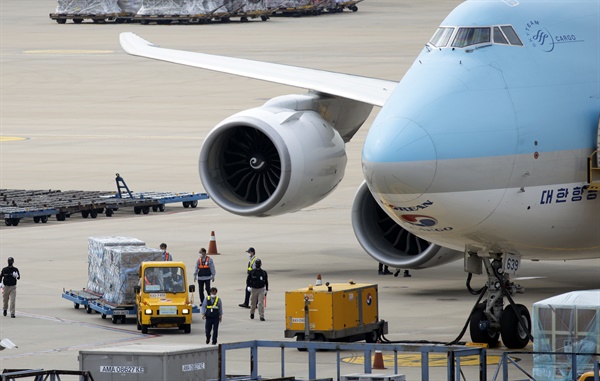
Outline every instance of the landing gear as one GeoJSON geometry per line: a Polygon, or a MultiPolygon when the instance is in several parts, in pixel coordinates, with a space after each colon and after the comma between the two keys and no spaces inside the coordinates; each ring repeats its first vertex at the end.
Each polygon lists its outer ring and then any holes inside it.
{"type": "Polygon", "coordinates": [[[500,335],[505,346],[512,349],[522,349],[528,344],[531,337],[531,321],[529,312],[524,305],[514,303],[512,296],[525,291],[522,287],[510,281],[510,275],[504,271],[502,258],[502,254],[497,254],[489,258],[482,258],[487,272],[488,280],[485,287],[476,293],[484,293],[484,301],[475,307],[470,317],[470,334],[473,341],[487,344],[491,347],[497,347],[500,335]],[[504,298],[508,299],[509,304],[504,308],[504,298]]]}

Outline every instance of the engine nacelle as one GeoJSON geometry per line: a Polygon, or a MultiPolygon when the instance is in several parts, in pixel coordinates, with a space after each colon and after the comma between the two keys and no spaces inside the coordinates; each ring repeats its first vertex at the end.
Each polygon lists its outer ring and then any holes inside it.
{"type": "Polygon", "coordinates": [[[199,161],[199,173],[205,189],[213,200],[221,207],[229,212],[244,216],[272,216],[296,211],[320,201],[336,188],[343,177],[347,160],[344,141],[335,128],[316,111],[315,103],[321,98],[315,94],[291,95],[274,98],[261,107],[240,112],[219,123],[207,136],[202,146],[199,161]]]}
{"type": "Polygon", "coordinates": [[[463,253],[434,244],[422,239],[407,231],[389,217],[372,195],[366,183],[363,182],[356,193],[352,210],[352,223],[355,234],[363,249],[374,259],[391,267],[409,269],[419,269],[432,267],[444,264],[463,258],[463,253]]]}

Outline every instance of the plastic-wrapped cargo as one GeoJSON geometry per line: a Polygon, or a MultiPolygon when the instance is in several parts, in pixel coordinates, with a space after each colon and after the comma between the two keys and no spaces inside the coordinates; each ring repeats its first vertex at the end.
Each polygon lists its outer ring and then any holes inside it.
{"type": "Polygon", "coordinates": [[[105,270],[103,260],[106,248],[116,246],[145,246],[145,242],[133,237],[113,236],[105,236],[101,237],[88,237],[88,278],[87,289],[94,292],[103,294],[105,290],[105,270]]]}
{"type": "Polygon", "coordinates": [[[122,12],[129,14],[137,14],[140,9],[142,6],[142,0],[118,0],[117,3],[122,12]]]}
{"type": "Polygon", "coordinates": [[[600,290],[589,290],[566,293],[533,303],[533,351],[538,352],[556,352],[556,355],[534,355],[533,364],[533,375],[537,381],[547,381],[572,380],[572,356],[563,353],[582,353],[591,355],[579,355],[576,359],[577,370],[578,374],[593,370],[593,359],[591,354],[600,352],[600,290]]]}
{"type": "Polygon", "coordinates": [[[134,286],[138,284],[139,278],[138,272],[140,263],[150,261],[161,261],[163,257],[162,251],[155,248],[149,248],[145,246],[114,246],[105,248],[102,263],[105,270],[104,277],[105,289],[103,295],[103,300],[120,305],[135,304],[135,299],[134,286]]]}
{"type": "Polygon", "coordinates": [[[245,5],[244,6],[243,11],[246,12],[257,12],[267,10],[267,0],[247,0],[245,5]]]}
{"type": "Polygon", "coordinates": [[[167,16],[180,15],[185,14],[184,9],[184,0],[142,0],[142,5],[136,15],[147,16],[167,16]]]}
{"type": "Polygon", "coordinates": [[[56,9],[56,13],[61,14],[90,15],[94,15],[117,14],[121,13],[121,9],[117,3],[117,0],[58,0],[58,4],[56,9]]]}
{"type": "Polygon", "coordinates": [[[314,0],[266,0],[266,4],[269,9],[274,8],[272,9],[283,8],[300,8],[309,6],[314,4],[314,0]]]}

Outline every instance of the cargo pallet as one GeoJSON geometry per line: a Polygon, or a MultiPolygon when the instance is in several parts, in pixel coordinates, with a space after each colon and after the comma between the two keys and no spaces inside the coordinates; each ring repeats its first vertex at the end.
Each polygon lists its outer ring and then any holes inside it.
{"type": "Polygon", "coordinates": [[[150,210],[164,212],[166,204],[181,202],[184,208],[196,208],[199,200],[210,198],[206,193],[139,192],[131,192],[118,173],[116,179],[118,192],[102,191],[71,191],[49,190],[26,190],[0,189],[0,219],[4,219],[6,226],[17,226],[22,218],[32,218],[35,223],[47,223],[51,216],[55,216],[57,221],[62,221],[75,214],[80,214],[84,218],[94,218],[103,213],[110,218],[120,207],[132,207],[135,214],[148,214],[150,210]]]}
{"type": "Polygon", "coordinates": [[[85,14],[64,14],[50,13],[50,18],[60,24],[65,24],[69,19],[74,23],[79,24],[86,20],[90,20],[94,23],[105,23],[109,22],[118,23],[139,23],[143,25],[147,25],[152,23],[168,25],[173,23],[186,24],[202,24],[214,22],[229,22],[238,17],[240,22],[247,22],[251,19],[259,18],[263,21],[267,21],[272,13],[271,9],[266,11],[236,12],[216,12],[207,14],[185,15],[155,15],[111,14],[107,15],[85,14]]]}
{"type": "Polygon", "coordinates": [[[365,0],[356,0],[340,2],[332,5],[327,4],[326,0],[314,4],[296,7],[282,7],[271,9],[273,16],[292,16],[297,17],[305,15],[319,15],[325,12],[330,13],[340,13],[344,11],[344,9],[348,9],[354,12],[358,11],[358,7],[355,5],[365,0]]]}
{"type": "MultiPolygon", "coordinates": [[[[137,309],[135,304],[118,304],[112,303],[102,298],[102,294],[83,289],[81,290],[63,290],[62,298],[70,301],[74,303],[74,308],[79,310],[79,306],[85,306],[86,312],[91,313],[94,311],[100,314],[102,319],[110,317],[113,324],[117,324],[118,322],[125,323],[127,318],[137,318],[137,309]]],[[[200,309],[195,303],[192,307],[192,313],[200,313],[200,309]]]]}

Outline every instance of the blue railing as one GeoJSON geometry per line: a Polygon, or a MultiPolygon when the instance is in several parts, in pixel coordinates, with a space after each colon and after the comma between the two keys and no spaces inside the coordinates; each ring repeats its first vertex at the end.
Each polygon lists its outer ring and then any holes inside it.
{"type": "MultiPolygon", "coordinates": [[[[563,381],[578,381],[582,372],[578,371],[577,360],[579,356],[600,356],[600,354],[562,352],[540,352],[518,351],[510,351],[502,353],[501,359],[495,372],[492,380],[496,381],[500,375],[500,371],[502,371],[501,380],[504,381],[509,381],[509,364],[517,368],[519,372],[527,376],[529,380],[538,381],[535,377],[520,366],[511,356],[516,355],[521,355],[525,354],[534,356],[538,355],[557,356],[571,356],[571,364],[568,368],[568,374],[564,376],[563,381]]],[[[600,381],[599,368],[599,363],[597,359],[593,363],[593,371],[594,377],[587,380],[600,381]]],[[[556,370],[557,366],[553,364],[549,364],[552,370],[556,370]]]]}
{"type": "Polygon", "coordinates": [[[372,373],[372,354],[376,351],[394,352],[394,373],[398,373],[398,365],[397,352],[413,352],[421,354],[421,380],[429,380],[429,353],[447,353],[447,381],[458,381],[461,374],[461,359],[465,356],[479,356],[479,381],[487,381],[486,364],[486,349],[477,347],[449,346],[430,344],[432,345],[379,344],[321,342],[261,341],[254,341],[220,344],[219,363],[219,381],[226,381],[226,368],[227,350],[249,349],[251,361],[251,379],[256,381],[259,377],[258,372],[259,348],[280,348],[281,378],[286,378],[285,365],[285,349],[299,349],[308,351],[308,375],[310,380],[317,379],[316,371],[317,365],[316,352],[320,350],[337,351],[337,380],[340,380],[341,351],[363,351],[364,373],[372,373]]]}

